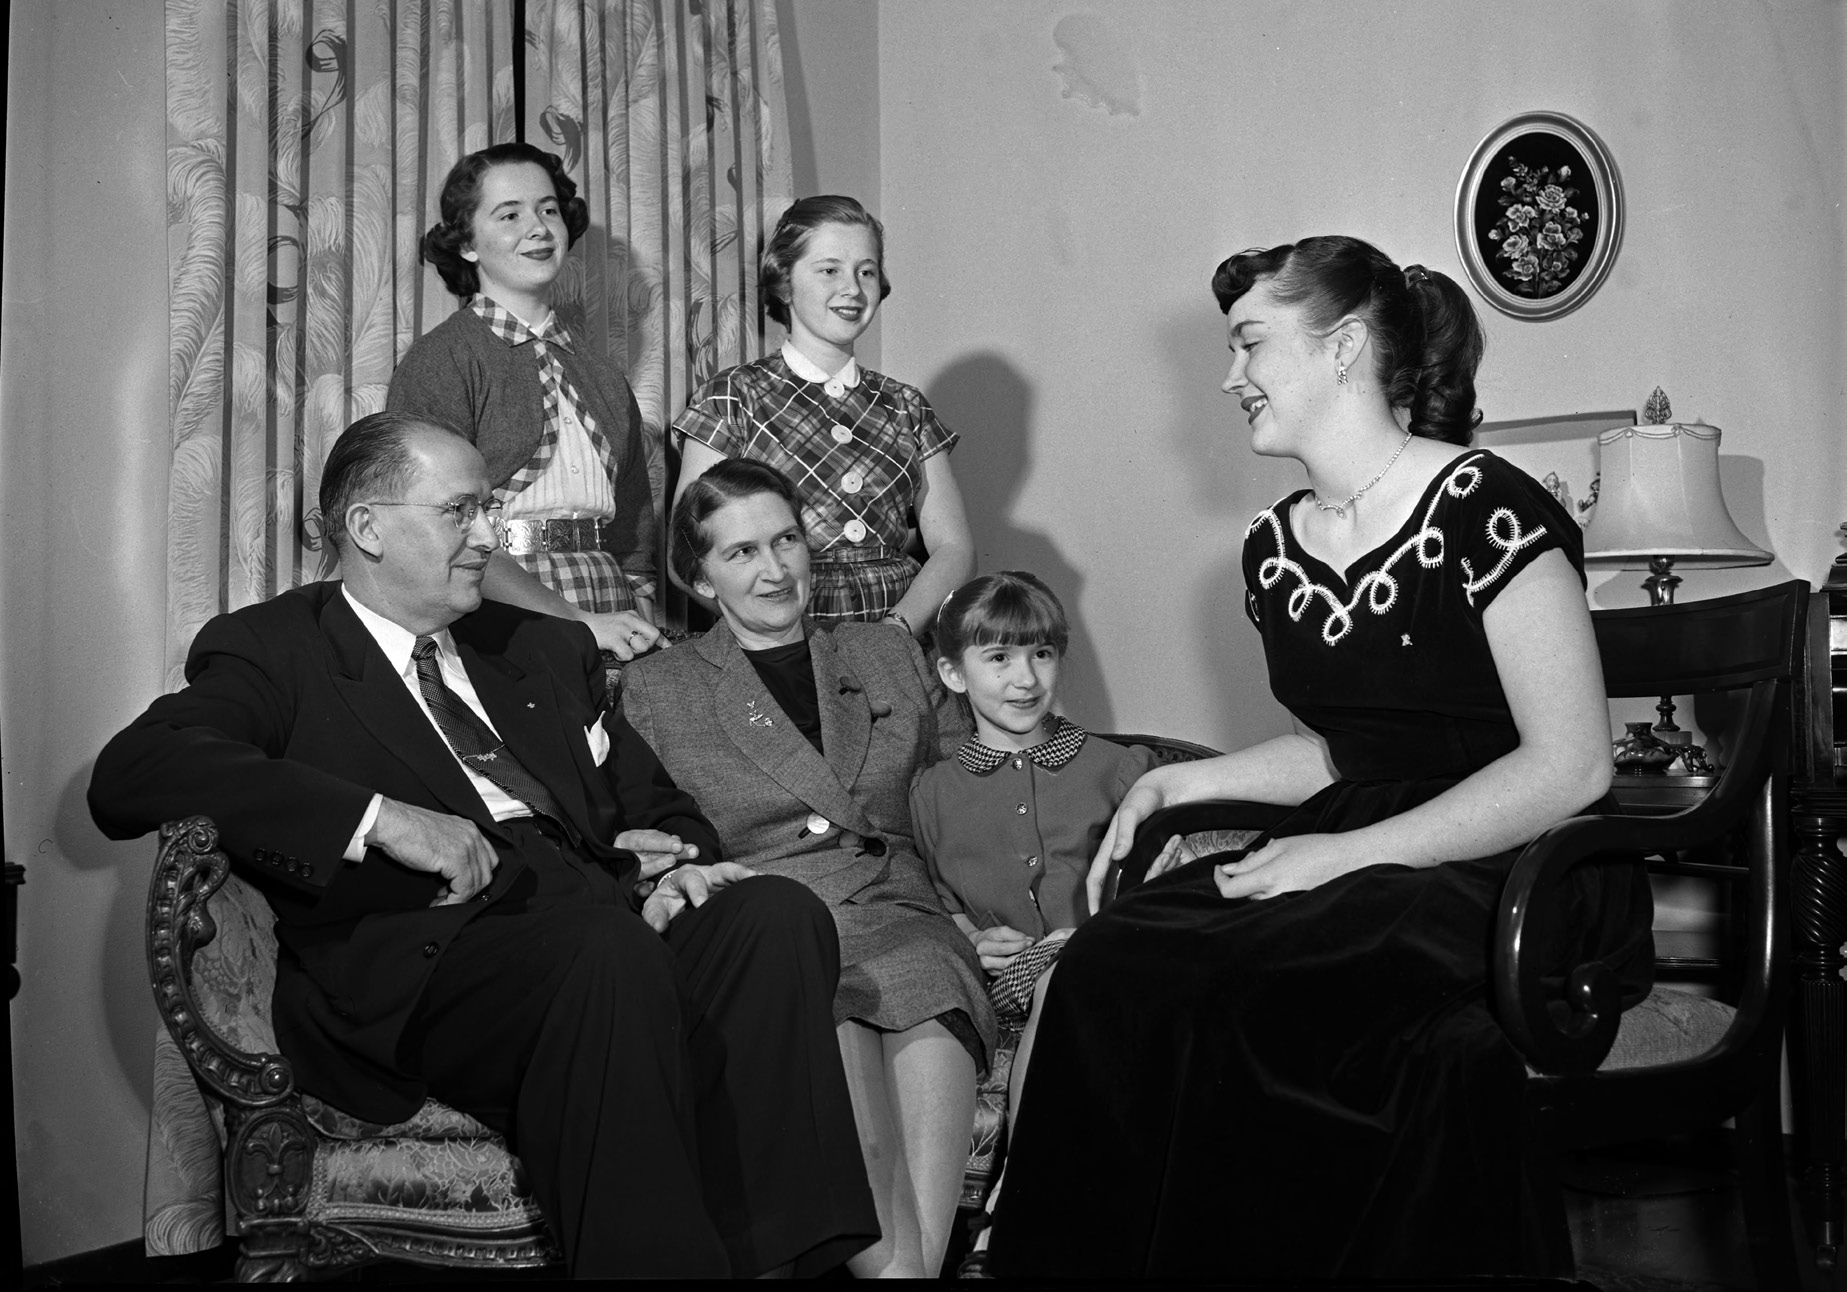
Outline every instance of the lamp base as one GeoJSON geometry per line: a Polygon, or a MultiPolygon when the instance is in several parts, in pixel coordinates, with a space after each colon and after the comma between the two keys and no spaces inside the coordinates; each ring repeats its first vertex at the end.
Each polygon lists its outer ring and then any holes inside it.
{"type": "Polygon", "coordinates": [[[1640,586],[1649,594],[1651,606],[1674,605],[1675,591],[1682,582],[1680,577],[1671,572],[1675,558],[1671,556],[1655,556],[1650,559],[1650,575],[1640,586]]]}

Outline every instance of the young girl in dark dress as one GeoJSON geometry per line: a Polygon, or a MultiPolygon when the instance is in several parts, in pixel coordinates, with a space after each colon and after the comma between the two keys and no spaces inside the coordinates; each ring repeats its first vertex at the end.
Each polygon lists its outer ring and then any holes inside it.
{"type": "MultiPolygon", "coordinates": [[[[1260,513],[1245,537],[1246,608],[1264,643],[1274,693],[1294,713],[1296,732],[1218,759],[1159,768],[1142,777],[1119,809],[1089,877],[1094,906],[1141,820],[1161,806],[1216,797],[1294,805],[1286,820],[1247,849],[1175,865],[1103,910],[1070,938],[1048,992],[991,1246],[999,1273],[1099,1277],[1405,1277],[1522,1272],[1535,1248],[1522,1176],[1519,1103],[1526,1070],[1485,1005],[1488,944],[1498,896],[1515,855],[1539,831],[1604,799],[1609,784],[1608,717],[1582,583],[1580,531],[1543,488],[1493,454],[1469,449],[1482,333],[1464,294],[1444,275],[1397,265],[1358,239],[1325,237],[1231,257],[1212,282],[1228,321],[1232,366],[1224,386],[1247,416],[1253,452],[1301,461],[1310,485],[1260,513]]],[[[1632,1004],[1649,989],[1651,901],[1640,865],[1580,867],[1569,887],[1577,945],[1556,948],[1561,964],[1602,958],[1632,1004]]]]}

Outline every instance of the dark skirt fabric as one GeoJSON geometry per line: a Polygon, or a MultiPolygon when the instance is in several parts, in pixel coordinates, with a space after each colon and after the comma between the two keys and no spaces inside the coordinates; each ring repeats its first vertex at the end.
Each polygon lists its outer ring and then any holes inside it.
{"type": "MultiPolygon", "coordinates": [[[[1219,896],[1212,869],[1242,853],[1206,857],[1130,892],[1077,930],[1060,959],[1047,999],[995,1219],[991,1258],[1002,1275],[1107,1278],[1170,1277],[1230,1279],[1511,1274],[1538,1269],[1541,1247],[1521,1165],[1522,1061],[1492,1020],[1485,987],[1493,914],[1515,852],[1421,869],[1372,866],[1309,891],[1256,902],[1219,896]]],[[[1598,955],[1615,971],[1628,1004],[1646,995],[1652,970],[1651,898],[1639,863],[1580,867],[1569,888],[1568,944],[1549,949],[1560,964],[1598,955]]],[[[1270,836],[1349,830],[1412,808],[1455,782],[1339,782],[1307,802],[1270,836]]]]}

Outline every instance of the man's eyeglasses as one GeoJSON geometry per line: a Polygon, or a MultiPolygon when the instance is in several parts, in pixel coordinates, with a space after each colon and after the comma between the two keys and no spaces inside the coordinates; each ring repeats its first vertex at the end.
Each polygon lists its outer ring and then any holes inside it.
{"type": "Polygon", "coordinates": [[[474,496],[465,496],[444,504],[389,501],[372,501],[364,505],[386,507],[416,507],[445,513],[458,531],[468,531],[482,513],[486,514],[490,526],[497,535],[503,533],[503,502],[497,498],[484,502],[474,496]]]}

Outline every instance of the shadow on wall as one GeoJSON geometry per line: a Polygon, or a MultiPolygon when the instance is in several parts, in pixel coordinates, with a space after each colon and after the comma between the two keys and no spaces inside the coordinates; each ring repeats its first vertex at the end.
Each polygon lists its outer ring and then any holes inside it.
{"type": "Polygon", "coordinates": [[[1058,596],[1070,621],[1070,644],[1061,674],[1062,705],[1083,725],[1095,730],[1116,730],[1115,710],[1083,614],[1084,578],[1045,532],[1016,525],[1012,517],[1031,462],[1034,436],[1032,425],[1033,390],[1024,376],[1006,359],[994,353],[978,353],[952,361],[929,382],[926,395],[947,426],[963,435],[954,456],[957,481],[964,496],[975,545],[977,573],[1019,568],[1038,575],[1058,596]]]}
{"type": "Polygon", "coordinates": [[[103,963],[95,967],[106,1031],[127,1086],[135,1092],[144,1115],[150,1111],[154,1039],[161,1024],[154,1010],[147,965],[146,926],[148,887],[157,846],[157,836],[149,835],[128,845],[142,854],[144,866],[124,867],[121,844],[106,841],[91,817],[86,797],[94,760],[84,763],[59,795],[54,846],[80,871],[109,871],[116,882],[103,925],[103,963]]]}

